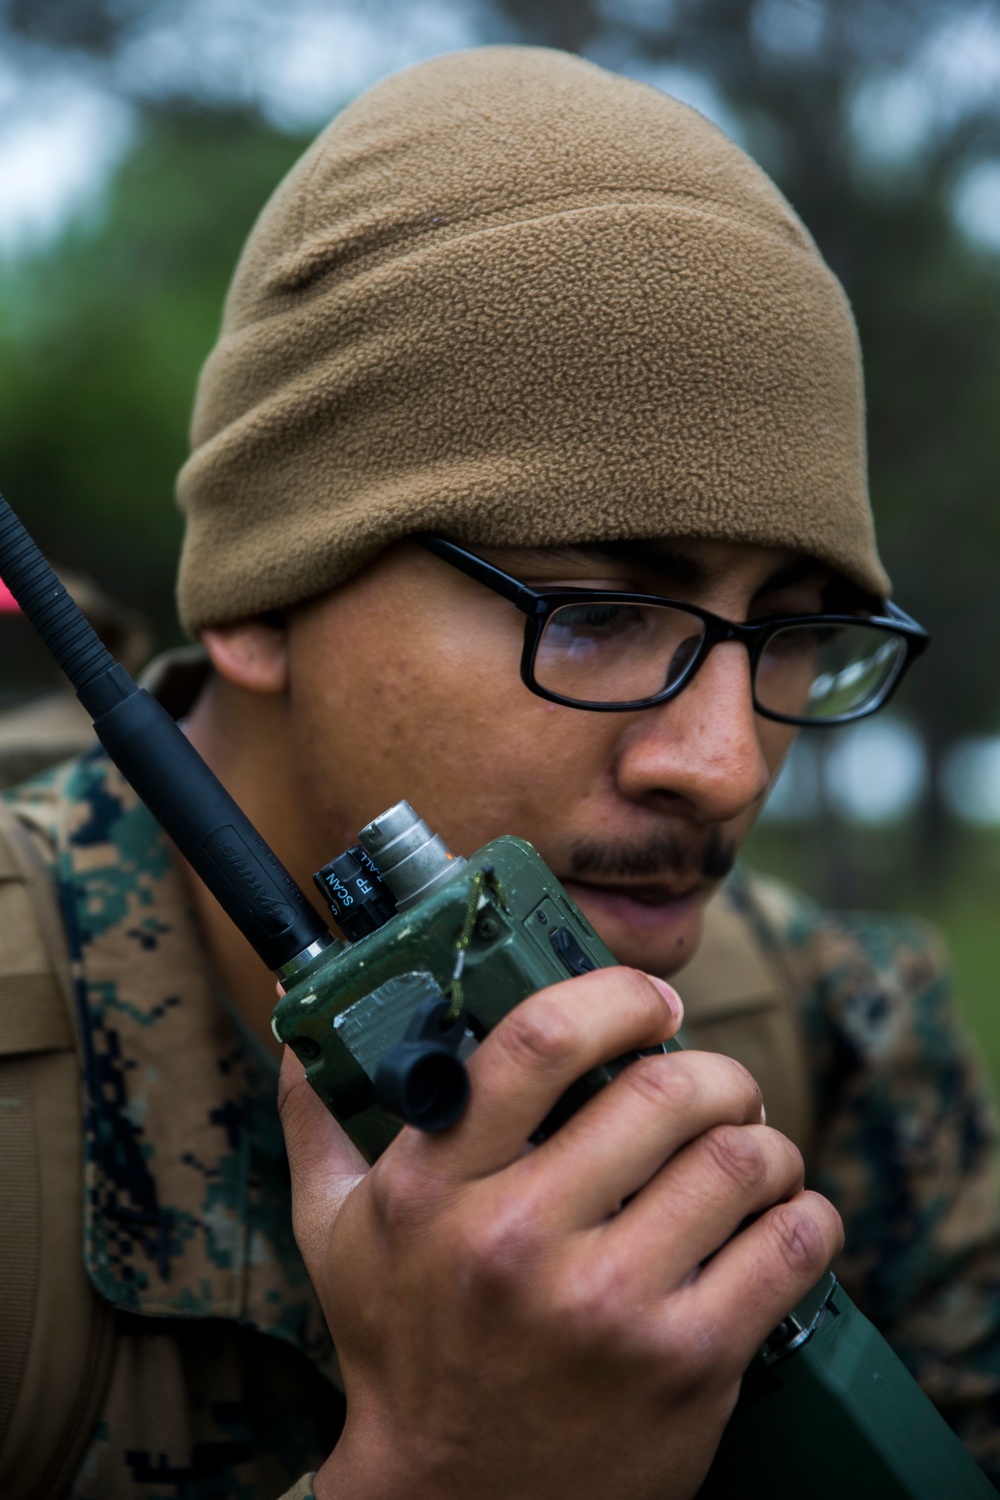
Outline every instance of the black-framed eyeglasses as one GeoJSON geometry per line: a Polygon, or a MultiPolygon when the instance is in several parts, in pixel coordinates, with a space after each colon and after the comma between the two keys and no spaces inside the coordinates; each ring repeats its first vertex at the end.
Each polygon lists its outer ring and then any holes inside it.
{"type": "Polygon", "coordinates": [[[412,540],[510,602],[527,617],[520,668],[523,683],[538,696],[566,706],[603,712],[632,711],[670,701],[691,681],[715,645],[738,640],[749,653],[754,710],[771,720],[808,727],[837,725],[863,718],[885,706],[910,665],[929,645],[929,635],[896,605],[887,601],[876,614],[824,613],[796,616],[773,616],[747,623],[732,622],[692,604],[640,593],[567,587],[535,590],[454,542],[433,533],[419,533],[412,540]]]}

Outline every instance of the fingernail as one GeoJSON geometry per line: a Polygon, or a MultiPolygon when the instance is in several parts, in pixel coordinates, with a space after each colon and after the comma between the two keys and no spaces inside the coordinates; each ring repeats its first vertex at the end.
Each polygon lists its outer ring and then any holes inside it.
{"type": "Polygon", "coordinates": [[[680,1023],[683,1019],[683,1005],[678,994],[670,985],[660,978],[647,974],[647,977],[664,999],[673,1017],[680,1023]]]}

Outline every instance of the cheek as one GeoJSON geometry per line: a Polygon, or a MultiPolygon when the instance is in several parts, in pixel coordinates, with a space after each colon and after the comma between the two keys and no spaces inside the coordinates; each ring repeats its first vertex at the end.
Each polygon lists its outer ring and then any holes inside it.
{"type": "MultiPolygon", "coordinates": [[[[758,736],[762,754],[769,773],[768,788],[769,793],[798,736],[798,728],[766,720],[757,715],[758,736]]],[[[759,816],[765,798],[748,808],[744,817],[740,819],[736,832],[738,840],[742,842],[759,816]]]]}
{"type": "Polygon", "coordinates": [[[317,810],[327,842],[351,842],[358,828],[396,801],[405,797],[457,852],[468,853],[501,833],[516,833],[539,843],[591,789],[600,773],[601,749],[587,716],[549,704],[528,692],[519,678],[521,627],[473,617],[449,621],[394,617],[386,610],[365,628],[363,611],[353,610],[336,622],[332,618],[307,621],[296,647],[291,717],[305,804],[317,810]]]}
{"type": "Polygon", "coordinates": [[[798,731],[796,727],[767,720],[757,716],[758,734],[762,752],[770,774],[771,783],[776,777],[796,740],[798,731]]]}

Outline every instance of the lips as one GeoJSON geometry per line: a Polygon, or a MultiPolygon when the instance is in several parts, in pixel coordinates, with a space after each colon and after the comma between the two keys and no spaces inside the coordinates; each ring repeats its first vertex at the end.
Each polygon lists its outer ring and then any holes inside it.
{"type": "Polygon", "coordinates": [[[685,900],[702,890],[701,882],[693,882],[681,888],[672,889],[661,884],[647,883],[611,883],[569,880],[563,882],[567,887],[572,884],[582,891],[587,890],[606,895],[621,896],[645,905],[658,907],[685,900]]]}
{"type": "Polygon", "coordinates": [[[700,882],[676,892],[664,886],[651,884],[623,885],[602,884],[564,880],[564,888],[598,929],[605,923],[613,923],[635,930],[662,932],[665,927],[686,923],[696,911],[704,894],[704,887],[700,882]]]}

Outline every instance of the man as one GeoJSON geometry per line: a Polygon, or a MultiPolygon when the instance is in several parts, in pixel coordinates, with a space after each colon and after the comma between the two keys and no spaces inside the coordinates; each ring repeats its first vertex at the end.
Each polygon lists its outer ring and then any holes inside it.
{"type": "MultiPolygon", "coordinates": [[[[289,1205],[273,1112],[272,980],[196,881],[171,866],[164,840],[100,755],[21,795],[16,807],[57,861],[82,1005],[88,1158],[83,1257],[99,1295],[116,1308],[116,1352],[96,1429],[71,1495],[274,1495],[311,1469],[290,1494],[326,1497],[690,1497],[702,1481],[754,1349],[841,1250],[838,1212],[804,1184],[799,1150],[768,1124],[756,1081],[732,1058],[698,1050],[642,1060],[537,1151],[527,1141],[565,1087],[593,1063],[674,1035],[682,1007],[667,982],[693,957],[707,903],[727,873],[803,718],[857,714],[882,700],[920,633],[889,613],[865,495],[860,367],[848,308],[807,234],[768,180],[706,121],[659,94],[545,50],[491,49],[439,59],[382,84],[341,116],[281,186],[249,238],[201,386],[181,498],[189,519],[179,600],[214,669],[193,693],[167,682],[191,738],[302,884],[375,814],[404,795],[459,853],[507,831],[534,842],[624,965],[532,996],[471,1059],[472,1101],[462,1121],[439,1138],[406,1131],[369,1172],[286,1057],[280,1095],[292,1177],[289,1205]],[[846,615],[847,655],[833,657],[812,616],[846,615]],[[334,1361],[324,1325],[332,1332],[348,1403],[342,1436],[334,1361]]],[[[837,1178],[851,1222],[870,1226],[854,1281],[881,1285],[875,1246],[907,1234],[891,1270],[931,1379],[980,1419],[997,1386],[994,1307],[974,1286],[996,1265],[990,1129],[924,936],[889,924],[868,935],[825,924],[799,902],[777,920],[756,886],[737,897],[813,976],[799,991],[820,1115],[819,1170],[837,1178]],[[946,1108],[955,1115],[957,1161],[914,1133],[946,1108]],[[859,1160],[851,1132],[881,1126],[884,1167],[859,1160]],[[907,1065],[895,1104],[884,1066],[907,1065]]]]}

